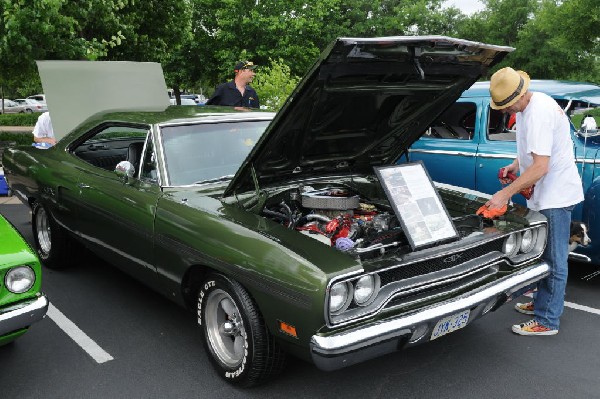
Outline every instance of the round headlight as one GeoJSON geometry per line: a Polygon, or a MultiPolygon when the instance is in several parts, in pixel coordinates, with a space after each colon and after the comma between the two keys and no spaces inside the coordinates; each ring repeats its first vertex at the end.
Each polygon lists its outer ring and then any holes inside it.
{"type": "Polygon", "coordinates": [[[338,312],[348,304],[349,294],[349,290],[347,282],[340,282],[333,285],[330,292],[330,298],[329,309],[331,313],[338,312]]]}
{"type": "Polygon", "coordinates": [[[509,256],[512,256],[516,254],[518,250],[519,240],[519,235],[518,233],[515,233],[511,234],[505,239],[503,247],[503,252],[509,256]]]}
{"type": "Polygon", "coordinates": [[[377,279],[378,276],[374,275],[366,275],[357,280],[355,284],[354,291],[354,300],[357,305],[361,306],[366,304],[373,298],[375,293],[378,288],[377,279]]]}
{"type": "Polygon", "coordinates": [[[21,266],[10,269],[5,276],[5,285],[7,289],[13,293],[18,294],[23,293],[27,291],[32,287],[35,282],[35,274],[33,270],[28,266],[21,266]]]}
{"type": "Polygon", "coordinates": [[[537,231],[532,229],[523,232],[521,242],[521,246],[520,250],[524,253],[528,253],[533,250],[534,247],[536,242],[537,235],[537,231]]]}

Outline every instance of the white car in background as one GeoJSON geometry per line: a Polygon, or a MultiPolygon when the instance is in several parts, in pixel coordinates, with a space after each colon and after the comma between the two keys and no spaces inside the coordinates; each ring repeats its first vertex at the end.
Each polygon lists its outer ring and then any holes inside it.
{"type": "Polygon", "coordinates": [[[8,114],[9,113],[26,113],[25,108],[14,101],[9,99],[3,99],[5,100],[0,99],[0,114],[4,113],[8,114]]]}
{"type": "Polygon", "coordinates": [[[35,94],[37,95],[28,96],[27,99],[32,99],[40,102],[44,104],[46,104],[46,98],[44,94],[35,94]]]}
{"type": "Polygon", "coordinates": [[[46,104],[33,99],[25,98],[27,99],[15,99],[14,102],[18,104],[23,107],[24,107],[25,111],[23,112],[29,113],[38,112],[40,113],[48,111],[48,108],[46,104]]]}
{"type": "MultiPolygon", "coordinates": [[[[195,106],[197,105],[195,101],[193,99],[189,98],[180,98],[181,102],[180,106],[181,105],[191,105],[195,106]]],[[[173,105],[177,105],[175,97],[170,99],[170,104],[173,105]]]]}

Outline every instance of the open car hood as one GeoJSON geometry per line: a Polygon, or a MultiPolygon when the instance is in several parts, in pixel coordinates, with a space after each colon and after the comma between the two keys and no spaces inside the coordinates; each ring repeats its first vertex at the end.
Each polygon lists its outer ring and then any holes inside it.
{"type": "Polygon", "coordinates": [[[290,96],[225,191],[225,196],[248,191],[291,179],[338,173],[372,173],[373,167],[392,163],[425,132],[431,122],[492,66],[504,58],[513,48],[479,43],[439,36],[405,36],[372,38],[338,38],[327,48],[290,96]]]}

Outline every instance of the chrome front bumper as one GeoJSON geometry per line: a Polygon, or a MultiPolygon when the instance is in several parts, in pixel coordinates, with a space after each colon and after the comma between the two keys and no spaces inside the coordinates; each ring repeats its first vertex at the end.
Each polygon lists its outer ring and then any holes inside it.
{"type": "Polygon", "coordinates": [[[311,337],[311,352],[312,360],[318,368],[326,371],[339,369],[345,367],[399,350],[406,346],[414,345],[429,341],[432,329],[438,321],[446,317],[470,309],[469,323],[506,302],[512,294],[548,275],[549,271],[549,265],[543,261],[513,274],[485,285],[458,297],[390,319],[384,320],[325,336],[315,335],[311,337]]]}
{"type": "Polygon", "coordinates": [[[38,321],[42,320],[46,314],[49,304],[47,297],[42,293],[38,297],[14,304],[4,308],[0,309],[0,337],[6,334],[23,329],[38,321]]]}

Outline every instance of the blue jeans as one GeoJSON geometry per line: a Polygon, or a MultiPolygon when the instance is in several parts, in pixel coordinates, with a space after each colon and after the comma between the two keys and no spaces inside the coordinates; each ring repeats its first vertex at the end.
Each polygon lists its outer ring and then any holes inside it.
{"type": "Polygon", "coordinates": [[[534,298],[534,317],[535,321],[544,326],[557,331],[560,323],[559,319],[563,311],[565,294],[568,272],[568,244],[570,233],[571,214],[574,207],[570,206],[563,208],[544,209],[540,211],[548,220],[548,236],[547,245],[542,257],[550,266],[550,275],[544,279],[539,281],[537,285],[538,290],[534,298]]]}

